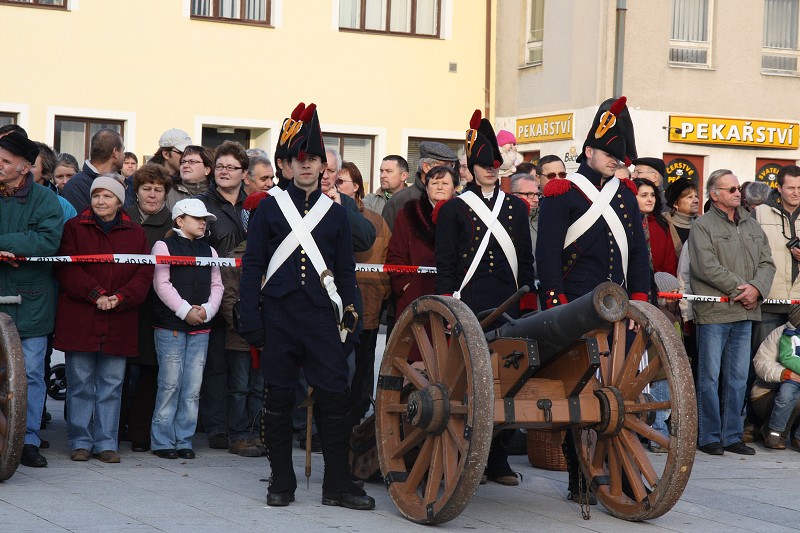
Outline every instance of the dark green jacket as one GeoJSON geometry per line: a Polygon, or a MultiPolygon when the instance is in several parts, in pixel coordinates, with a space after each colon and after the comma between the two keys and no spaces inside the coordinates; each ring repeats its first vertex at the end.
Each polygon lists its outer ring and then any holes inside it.
{"type": "MultiPolygon", "coordinates": [[[[20,257],[53,256],[58,250],[63,229],[63,212],[55,194],[46,188],[34,182],[30,173],[20,190],[13,196],[0,198],[0,250],[11,252],[20,257]]],[[[15,323],[22,339],[47,335],[53,331],[55,314],[55,286],[52,270],[52,263],[39,262],[21,263],[16,268],[5,262],[0,262],[0,296],[22,296],[22,304],[0,305],[0,311],[9,314],[15,323]]]]}

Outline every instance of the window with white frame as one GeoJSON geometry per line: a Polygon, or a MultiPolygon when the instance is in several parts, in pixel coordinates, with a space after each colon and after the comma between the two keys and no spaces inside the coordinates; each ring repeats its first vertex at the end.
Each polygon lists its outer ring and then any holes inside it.
{"type": "Polygon", "coordinates": [[[326,148],[332,148],[338,150],[343,160],[354,163],[358,168],[362,175],[363,181],[365,185],[365,193],[371,192],[371,181],[374,157],[374,137],[361,135],[340,134],[332,133],[323,133],[323,140],[326,148]]]}
{"type": "Polygon", "coordinates": [[[544,0],[528,0],[527,5],[528,12],[527,19],[525,61],[525,65],[538,65],[542,63],[543,57],[543,51],[544,13],[544,0]]]}
{"type": "Polygon", "coordinates": [[[0,111],[0,127],[12,124],[16,124],[18,121],[17,117],[17,113],[4,112],[0,111]]]}
{"type": "Polygon", "coordinates": [[[764,7],[763,46],[762,53],[762,72],[771,73],[798,74],[798,57],[800,53],[798,49],[798,18],[800,14],[798,7],[799,0],[764,0],[764,7]]]}
{"type": "Polygon", "coordinates": [[[191,18],[229,22],[240,22],[270,25],[270,0],[191,0],[191,18]]]}
{"type": "Polygon", "coordinates": [[[112,129],[118,132],[124,137],[124,121],[99,118],[56,116],[55,121],[54,150],[58,153],[71,153],[80,163],[88,158],[90,153],[90,143],[93,135],[103,128],[112,129]]]}
{"type": "Polygon", "coordinates": [[[53,8],[63,9],[67,9],[67,0],[0,0],[0,4],[23,5],[53,8]]]}
{"type": "Polygon", "coordinates": [[[370,32],[376,32],[406,35],[438,37],[441,35],[441,6],[442,0],[339,0],[339,25],[340,29],[370,32]]]}
{"type": "Polygon", "coordinates": [[[670,64],[677,66],[706,67],[710,66],[711,52],[711,0],[673,0],[671,34],[669,57],[670,64]]]}

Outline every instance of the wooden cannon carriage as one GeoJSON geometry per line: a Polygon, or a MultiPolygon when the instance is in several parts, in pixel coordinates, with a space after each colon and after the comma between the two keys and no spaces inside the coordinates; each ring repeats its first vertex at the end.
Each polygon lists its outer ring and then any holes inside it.
{"type": "Polygon", "coordinates": [[[508,428],[546,428],[556,431],[571,429],[585,478],[597,497],[613,516],[634,521],[656,518],[671,509],[681,495],[690,476],[695,452],[697,417],[695,395],[688,358],[673,324],[653,305],[629,300],[623,288],[608,282],[574,302],[512,321],[486,332],[481,325],[496,322],[497,312],[480,322],[465,304],[451,297],[422,296],[401,314],[387,344],[377,383],[375,428],[380,469],[394,504],[407,519],[420,523],[442,523],[459,516],[477,489],[485,467],[493,434],[508,428]],[[671,410],[670,436],[664,437],[650,427],[657,410],[671,410]],[[646,391],[650,382],[666,378],[671,400],[657,403],[646,391]],[[650,439],[668,450],[654,465],[643,441],[650,439]],[[416,347],[423,363],[408,364],[408,356],[416,347]]]}
{"type": "Polygon", "coordinates": [[[0,313],[0,482],[10,478],[16,470],[21,457],[26,428],[27,390],[27,380],[21,343],[17,329],[11,317],[4,313],[0,313]]]}

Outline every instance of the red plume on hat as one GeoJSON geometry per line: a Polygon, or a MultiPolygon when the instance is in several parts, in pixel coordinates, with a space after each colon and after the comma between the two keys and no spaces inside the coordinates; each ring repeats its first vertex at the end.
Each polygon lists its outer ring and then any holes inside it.
{"type": "Polygon", "coordinates": [[[466,133],[465,151],[467,156],[467,163],[471,173],[475,164],[496,168],[500,167],[503,160],[492,125],[487,119],[481,117],[481,111],[476,108],[470,120],[470,128],[466,133]]]}
{"type": "Polygon", "coordinates": [[[288,150],[288,156],[291,157],[303,158],[307,154],[319,156],[324,164],[326,161],[326,153],[317,111],[316,105],[312,102],[303,110],[298,122],[301,126],[299,132],[290,140],[288,150]]]}
{"type": "Polygon", "coordinates": [[[284,120],[278,142],[276,148],[275,159],[286,159],[286,147],[291,140],[299,131],[302,125],[299,121],[302,114],[305,108],[305,104],[301,101],[294,109],[289,117],[284,120]]]}

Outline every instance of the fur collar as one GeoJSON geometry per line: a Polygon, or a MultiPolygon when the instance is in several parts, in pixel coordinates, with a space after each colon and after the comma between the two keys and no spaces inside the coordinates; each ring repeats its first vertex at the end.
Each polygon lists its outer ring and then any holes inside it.
{"type": "Polygon", "coordinates": [[[415,236],[422,240],[426,244],[433,246],[435,239],[435,225],[432,219],[433,207],[425,193],[418,199],[412,200],[406,203],[403,207],[411,229],[415,236]]]}

